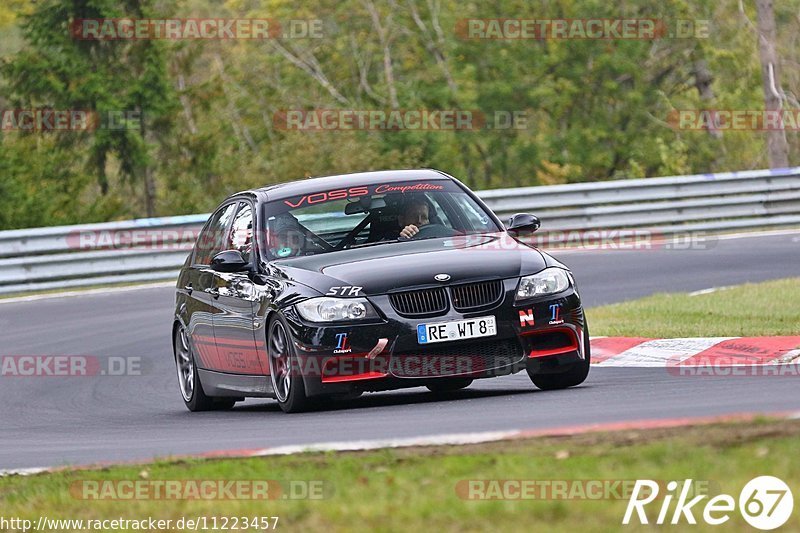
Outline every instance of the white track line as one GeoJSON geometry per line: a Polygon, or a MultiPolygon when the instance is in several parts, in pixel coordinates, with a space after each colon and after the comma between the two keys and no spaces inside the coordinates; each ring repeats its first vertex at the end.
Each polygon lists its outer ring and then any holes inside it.
{"type": "Polygon", "coordinates": [[[395,448],[425,446],[460,445],[475,444],[493,442],[517,437],[521,435],[521,430],[512,430],[510,431],[500,431],[437,435],[422,437],[374,440],[347,441],[311,444],[305,445],[291,445],[272,447],[254,451],[249,455],[255,457],[277,455],[288,455],[312,452],[351,451],[361,451],[388,448],[395,448]]]}
{"type": "MultiPolygon", "coordinates": [[[[800,229],[785,229],[783,230],[769,230],[754,232],[742,232],[725,234],[721,234],[716,236],[719,240],[726,240],[742,238],[766,236],[770,236],[791,235],[800,233],[800,229]]],[[[714,236],[712,233],[708,236],[714,236]]]]}
{"type": "Polygon", "coordinates": [[[0,470],[0,477],[15,476],[29,476],[47,472],[51,469],[38,467],[36,468],[26,468],[18,469],[0,470]]]}
{"type": "MultiPolygon", "coordinates": [[[[239,450],[194,454],[185,457],[209,459],[217,458],[256,457],[278,455],[290,455],[313,452],[329,452],[362,451],[390,448],[476,444],[493,442],[522,437],[523,430],[499,431],[451,434],[406,438],[347,441],[298,445],[290,445],[248,450],[239,450]]],[[[13,476],[26,476],[58,470],[62,468],[34,467],[30,468],[0,470],[0,477],[13,476]]],[[[180,460],[182,456],[166,458],[172,460],[180,460]]],[[[130,464],[124,462],[120,465],[130,464]]],[[[154,457],[151,461],[158,459],[154,457]]]]}
{"type": "Polygon", "coordinates": [[[800,357],[800,349],[796,350],[793,350],[786,353],[775,361],[775,363],[788,364],[793,362],[800,357]]]}
{"type": "Polygon", "coordinates": [[[142,289],[175,287],[176,281],[169,281],[167,282],[155,282],[117,287],[112,286],[104,288],[98,288],[82,290],[74,290],[42,294],[5,298],[0,298],[0,304],[34,301],[87,295],[108,294],[142,290],[142,289]]]}
{"type": "Polygon", "coordinates": [[[734,286],[721,286],[719,287],[714,287],[700,290],[687,293],[690,297],[708,294],[729,289],[734,288],[734,286]]]}
{"type": "Polygon", "coordinates": [[[669,364],[674,365],[681,362],[722,342],[737,338],[735,337],[713,337],[709,338],[691,338],[657,339],[646,341],[611,357],[597,365],[606,367],[664,367],[669,364]]]}
{"type": "MultiPolygon", "coordinates": [[[[182,456],[176,456],[138,461],[117,463],[122,466],[134,464],[147,464],[155,460],[164,460],[173,461],[190,458],[197,459],[224,459],[291,455],[312,452],[335,452],[364,451],[380,449],[450,445],[454,446],[486,443],[517,439],[527,439],[560,436],[569,436],[597,432],[610,432],[634,429],[648,429],[710,424],[736,420],[751,420],[757,416],[765,416],[780,419],[800,419],[800,412],[792,411],[782,412],[732,413],[727,415],[634,420],[530,430],[518,429],[514,430],[450,434],[405,438],[349,441],[298,445],[290,445],[248,450],[225,450],[182,456]]],[[[24,476],[56,471],[107,468],[112,463],[68,467],[8,469],[0,471],[0,477],[17,475],[24,476]]]]}

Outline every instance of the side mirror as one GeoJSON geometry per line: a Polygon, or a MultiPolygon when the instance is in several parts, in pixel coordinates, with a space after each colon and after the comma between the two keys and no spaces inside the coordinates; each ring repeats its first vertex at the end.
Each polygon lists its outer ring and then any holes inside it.
{"type": "Polygon", "coordinates": [[[507,223],[507,231],[514,234],[525,233],[532,233],[536,231],[540,228],[541,222],[537,216],[525,213],[519,213],[512,216],[507,223]]]}
{"type": "Polygon", "coordinates": [[[220,252],[213,256],[210,266],[213,270],[220,272],[230,273],[240,272],[249,269],[249,262],[245,260],[242,254],[239,250],[226,250],[220,252]]]}

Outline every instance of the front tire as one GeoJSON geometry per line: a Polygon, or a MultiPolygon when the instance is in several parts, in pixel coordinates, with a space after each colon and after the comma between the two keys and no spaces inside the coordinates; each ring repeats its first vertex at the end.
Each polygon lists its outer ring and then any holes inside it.
{"type": "Polygon", "coordinates": [[[528,370],[528,374],[532,382],[541,390],[557,390],[576,386],[584,382],[588,375],[590,367],[590,358],[591,360],[588,326],[584,325],[584,339],[585,355],[584,360],[578,362],[571,365],[566,371],[554,374],[535,374],[528,370]]]}
{"type": "Polygon", "coordinates": [[[274,393],[280,407],[285,413],[294,413],[306,411],[313,407],[312,401],[306,396],[304,382],[287,323],[280,314],[276,314],[271,321],[268,330],[268,355],[271,379],[274,393]]]}
{"type": "Polygon", "coordinates": [[[204,393],[195,362],[194,356],[185,329],[180,325],[176,330],[174,336],[174,350],[179,386],[182,398],[187,408],[193,412],[231,409],[237,401],[227,398],[209,397],[204,393]]]}

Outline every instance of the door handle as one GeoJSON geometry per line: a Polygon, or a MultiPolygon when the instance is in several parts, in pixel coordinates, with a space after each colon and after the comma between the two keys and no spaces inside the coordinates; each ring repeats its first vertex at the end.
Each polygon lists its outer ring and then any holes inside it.
{"type": "Polygon", "coordinates": [[[187,292],[190,296],[193,290],[192,283],[188,283],[184,288],[187,292]]]}

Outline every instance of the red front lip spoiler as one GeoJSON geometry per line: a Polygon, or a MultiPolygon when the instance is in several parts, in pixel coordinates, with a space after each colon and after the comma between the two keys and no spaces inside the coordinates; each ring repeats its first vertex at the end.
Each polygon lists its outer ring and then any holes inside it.
{"type": "Polygon", "coordinates": [[[332,376],[325,376],[323,372],[322,383],[338,383],[345,382],[360,381],[388,377],[387,373],[378,372],[372,371],[374,372],[368,372],[350,375],[332,376]]]}
{"type": "Polygon", "coordinates": [[[543,357],[562,354],[573,352],[579,350],[578,339],[573,329],[561,327],[523,333],[526,336],[535,336],[549,334],[557,331],[567,333],[571,341],[570,345],[541,350],[533,349],[529,353],[528,358],[532,358],[543,357]]]}

